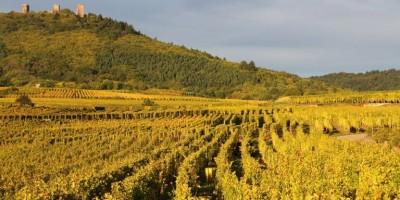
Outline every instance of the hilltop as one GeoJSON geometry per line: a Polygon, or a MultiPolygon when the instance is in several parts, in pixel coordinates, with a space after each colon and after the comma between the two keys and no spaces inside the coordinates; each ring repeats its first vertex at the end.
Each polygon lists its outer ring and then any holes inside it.
{"type": "Polygon", "coordinates": [[[319,81],[310,79],[304,79],[292,74],[274,71],[258,67],[254,62],[246,62],[236,63],[228,61],[201,51],[158,41],[147,36],[136,30],[129,24],[90,13],[84,17],[78,17],[68,9],[64,9],[58,14],[40,12],[23,14],[14,12],[0,14],[0,80],[0,86],[22,86],[39,84],[43,87],[53,87],[58,86],[91,89],[136,90],[145,90],[153,88],[187,91],[198,96],[226,98],[255,99],[264,100],[275,99],[281,96],[330,93],[341,89],[319,81]]]}
{"type": "Polygon", "coordinates": [[[339,86],[353,90],[358,91],[375,91],[396,90],[400,90],[400,70],[392,69],[387,70],[383,70],[381,71],[377,70],[369,71],[365,73],[347,73],[343,72],[339,73],[333,73],[321,76],[311,77],[312,79],[322,81],[326,83],[339,86]]]}

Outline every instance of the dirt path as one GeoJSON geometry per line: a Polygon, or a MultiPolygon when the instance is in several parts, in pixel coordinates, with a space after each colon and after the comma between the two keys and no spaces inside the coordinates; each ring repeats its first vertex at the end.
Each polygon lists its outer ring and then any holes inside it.
{"type": "Polygon", "coordinates": [[[342,140],[346,140],[356,142],[375,142],[375,140],[371,139],[373,138],[367,135],[369,134],[352,134],[350,135],[346,135],[337,137],[337,139],[342,140]]]}

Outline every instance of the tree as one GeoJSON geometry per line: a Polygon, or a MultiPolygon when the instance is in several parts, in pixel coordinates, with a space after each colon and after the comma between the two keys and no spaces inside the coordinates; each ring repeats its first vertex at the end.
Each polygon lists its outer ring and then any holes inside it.
{"type": "Polygon", "coordinates": [[[256,71],[257,69],[256,65],[255,65],[254,61],[251,61],[248,65],[248,70],[252,71],[256,71]]]}
{"type": "Polygon", "coordinates": [[[4,58],[7,57],[7,50],[5,45],[1,39],[0,40],[0,58],[4,58]]]}
{"type": "Polygon", "coordinates": [[[20,104],[22,106],[27,105],[33,107],[35,105],[30,98],[26,95],[22,95],[18,97],[15,102],[20,104]]]}
{"type": "Polygon", "coordinates": [[[240,69],[246,70],[248,66],[248,63],[245,61],[241,61],[239,67],[240,65],[240,69]]]}
{"type": "Polygon", "coordinates": [[[255,65],[254,61],[252,61],[249,63],[245,62],[247,61],[243,61],[241,62],[240,63],[240,69],[251,71],[256,71],[257,69],[256,65],[255,65]]]}
{"type": "Polygon", "coordinates": [[[150,99],[145,99],[142,104],[144,106],[155,106],[156,105],[154,101],[150,99]]]}

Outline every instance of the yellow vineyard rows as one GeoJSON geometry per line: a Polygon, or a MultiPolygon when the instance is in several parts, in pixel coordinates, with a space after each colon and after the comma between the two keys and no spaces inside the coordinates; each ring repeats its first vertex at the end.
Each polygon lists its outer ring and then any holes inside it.
{"type": "Polygon", "coordinates": [[[354,92],[338,93],[318,95],[293,96],[289,98],[291,103],[304,104],[321,104],[344,103],[353,103],[357,104],[376,103],[400,103],[400,91],[378,91],[376,92],[354,92]]]}
{"type": "Polygon", "coordinates": [[[11,98],[17,98],[20,94],[25,94],[32,98],[69,98],[92,99],[124,99],[141,100],[145,99],[160,100],[182,100],[191,101],[195,100],[210,101],[214,101],[211,99],[196,97],[183,96],[181,93],[177,93],[168,91],[160,91],[160,94],[155,95],[151,91],[149,94],[135,93],[114,91],[98,90],[74,89],[64,89],[54,88],[48,89],[34,88],[29,89],[19,89],[21,91],[6,95],[11,98]],[[170,95],[163,95],[168,94],[170,95]]]}
{"type": "Polygon", "coordinates": [[[360,143],[339,140],[329,134],[343,134],[363,132],[373,133],[382,130],[399,131],[400,123],[397,114],[400,110],[396,107],[368,108],[354,107],[309,107],[293,106],[251,109],[211,110],[160,111],[131,113],[133,117],[120,117],[123,113],[103,113],[105,117],[82,118],[78,117],[68,117],[64,118],[38,115],[34,118],[1,118],[0,123],[0,199],[172,199],[214,198],[221,199],[371,199],[395,199],[400,197],[400,156],[392,144],[360,143]]]}

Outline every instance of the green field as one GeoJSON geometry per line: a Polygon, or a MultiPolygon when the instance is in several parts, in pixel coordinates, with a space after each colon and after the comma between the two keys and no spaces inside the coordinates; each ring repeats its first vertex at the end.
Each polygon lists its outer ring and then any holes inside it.
{"type": "MultiPolygon", "coordinates": [[[[400,199],[400,106],[396,104],[387,104],[377,107],[363,107],[358,104],[326,104],[318,105],[220,99],[211,99],[195,97],[135,94],[138,98],[90,98],[62,98],[55,96],[51,98],[31,98],[36,107],[20,106],[15,101],[16,97],[0,98],[0,199],[204,199],[400,199]],[[358,142],[339,140],[338,136],[352,136],[356,138],[362,134],[365,140],[358,142]],[[143,106],[145,99],[152,99],[156,106],[143,106]],[[94,110],[96,106],[105,110],[94,110]]],[[[89,91],[78,91],[83,94],[89,91]]]]}

